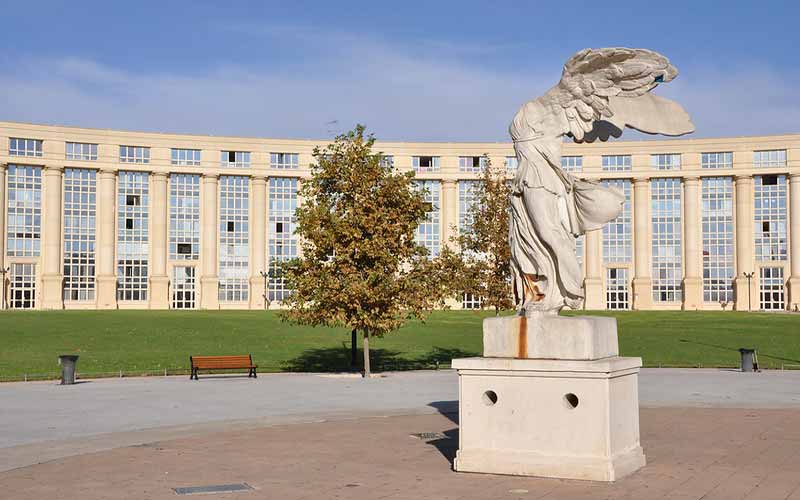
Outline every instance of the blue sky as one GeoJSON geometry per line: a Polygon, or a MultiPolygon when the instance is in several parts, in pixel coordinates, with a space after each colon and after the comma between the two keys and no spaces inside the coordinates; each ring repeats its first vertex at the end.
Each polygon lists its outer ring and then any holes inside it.
{"type": "Polygon", "coordinates": [[[800,131],[798,2],[678,2],[468,2],[344,2],[78,1],[22,3],[0,0],[4,28],[1,32],[0,120],[201,134],[326,138],[362,122],[381,139],[436,141],[505,141],[509,121],[519,105],[557,83],[564,60],[584,47],[619,46],[652,48],[668,56],[682,73],[677,80],[657,91],[680,101],[693,117],[699,137],[791,133],[800,131]]]}

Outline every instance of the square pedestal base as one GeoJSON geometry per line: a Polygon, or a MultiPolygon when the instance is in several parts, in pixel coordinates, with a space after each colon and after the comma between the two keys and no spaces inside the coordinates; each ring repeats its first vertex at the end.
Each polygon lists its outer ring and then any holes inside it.
{"type": "Polygon", "coordinates": [[[454,465],[456,471],[549,477],[604,481],[614,481],[646,465],[639,439],[638,397],[638,374],[642,359],[613,357],[594,361],[574,361],[500,358],[472,358],[452,360],[459,375],[459,448],[454,465]]]}

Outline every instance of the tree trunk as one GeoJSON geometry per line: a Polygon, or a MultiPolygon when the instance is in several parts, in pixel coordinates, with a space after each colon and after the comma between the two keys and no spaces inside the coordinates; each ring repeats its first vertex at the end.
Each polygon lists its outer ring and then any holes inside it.
{"type": "Polygon", "coordinates": [[[369,341],[369,334],[365,331],[363,335],[363,347],[364,365],[363,378],[370,378],[371,374],[370,368],[369,341]]]}
{"type": "Polygon", "coordinates": [[[357,367],[357,332],[355,328],[351,332],[351,359],[350,364],[351,370],[355,370],[357,367]]]}

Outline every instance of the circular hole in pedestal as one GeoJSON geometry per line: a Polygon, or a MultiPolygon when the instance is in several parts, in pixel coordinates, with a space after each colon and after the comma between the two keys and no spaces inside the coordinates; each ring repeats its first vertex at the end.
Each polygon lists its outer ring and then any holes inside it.
{"type": "Polygon", "coordinates": [[[487,406],[492,406],[497,403],[498,398],[497,394],[493,390],[488,390],[483,394],[482,399],[483,403],[487,406]]]}
{"type": "Polygon", "coordinates": [[[575,394],[571,393],[566,393],[568,394],[565,394],[564,398],[567,403],[568,407],[572,409],[576,408],[579,404],[579,399],[575,394]]]}

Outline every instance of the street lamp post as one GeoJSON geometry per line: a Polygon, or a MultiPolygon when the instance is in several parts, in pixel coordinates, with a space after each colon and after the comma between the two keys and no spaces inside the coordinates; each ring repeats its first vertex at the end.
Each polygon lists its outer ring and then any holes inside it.
{"type": "Polygon", "coordinates": [[[755,272],[746,273],[748,272],[743,272],[743,275],[747,278],[748,282],[748,311],[751,311],[751,280],[754,276],[755,272]]]}
{"type": "Polygon", "coordinates": [[[268,273],[262,270],[261,269],[260,274],[264,280],[263,294],[262,294],[264,301],[264,308],[266,311],[267,307],[267,287],[268,273]]]}

